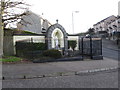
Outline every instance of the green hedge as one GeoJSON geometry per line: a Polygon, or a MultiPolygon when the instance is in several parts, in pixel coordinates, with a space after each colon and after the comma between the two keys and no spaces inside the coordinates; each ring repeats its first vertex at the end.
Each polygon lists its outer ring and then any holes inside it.
{"type": "Polygon", "coordinates": [[[61,52],[57,50],[51,49],[52,50],[47,50],[43,52],[43,56],[55,58],[55,59],[60,58],[62,57],[61,52]]]}
{"type": "Polygon", "coordinates": [[[16,54],[17,56],[26,57],[26,58],[29,57],[27,58],[35,56],[38,54],[41,54],[39,52],[33,55],[32,52],[37,51],[42,51],[47,50],[46,44],[44,43],[38,43],[24,42],[16,42],[16,54]],[[31,56],[32,53],[33,56],[31,56]]]}
{"type": "Polygon", "coordinates": [[[24,50],[30,51],[35,50],[33,51],[38,50],[46,50],[47,48],[45,43],[38,43],[24,42],[16,42],[16,49],[21,50],[21,49],[24,50]]]}

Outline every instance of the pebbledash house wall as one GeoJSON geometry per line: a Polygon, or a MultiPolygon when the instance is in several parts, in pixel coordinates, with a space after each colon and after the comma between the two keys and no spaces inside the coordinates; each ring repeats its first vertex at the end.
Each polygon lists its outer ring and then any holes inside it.
{"type": "Polygon", "coordinates": [[[21,21],[17,23],[17,29],[22,30],[28,31],[39,34],[42,34],[43,28],[45,30],[49,29],[47,28],[52,25],[47,19],[44,19],[40,16],[30,11],[28,11],[28,15],[27,16],[23,16],[21,21]]]}

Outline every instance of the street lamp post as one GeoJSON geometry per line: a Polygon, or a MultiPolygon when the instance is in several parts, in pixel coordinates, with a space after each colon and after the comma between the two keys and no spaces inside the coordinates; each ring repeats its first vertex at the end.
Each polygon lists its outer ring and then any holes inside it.
{"type": "Polygon", "coordinates": [[[73,11],[72,14],[72,25],[73,35],[74,33],[74,13],[79,13],[79,11],[73,11]]]}

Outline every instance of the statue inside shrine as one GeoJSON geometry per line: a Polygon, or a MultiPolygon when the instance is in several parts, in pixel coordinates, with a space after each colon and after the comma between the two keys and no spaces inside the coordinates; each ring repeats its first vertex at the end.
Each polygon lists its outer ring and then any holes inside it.
{"type": "Polygon", "coordinates": [[[57,49],[61,48],[60,47],[59,41],[57,36],[55,36],[55,48],[57,49]]]}

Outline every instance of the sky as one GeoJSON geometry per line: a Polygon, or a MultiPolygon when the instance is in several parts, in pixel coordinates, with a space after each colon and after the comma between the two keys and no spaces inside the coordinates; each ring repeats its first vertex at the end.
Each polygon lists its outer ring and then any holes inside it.
{"type": "Polygon", "coordinates": [[[86,32],[88,29],[93,27],[93,24],[95,24],[100,21],[112,15],[118,16],[118,4],[119,0],[25,0],[25,2],[31,5],[30,10],[35,13],[41,16],[49,21],[50,23],[55,24],[57,19],[59,20],[58,23],[62,25],[69,34],[74,34],[82,32],[86,32]],[[79,13],[74,12],[76,11],[79,11],[79,13]],[[73,14],[73,21],[72,18],[72,12],[73,14]],[[74,25],[74,30],[73,28],[74,25]]]}

